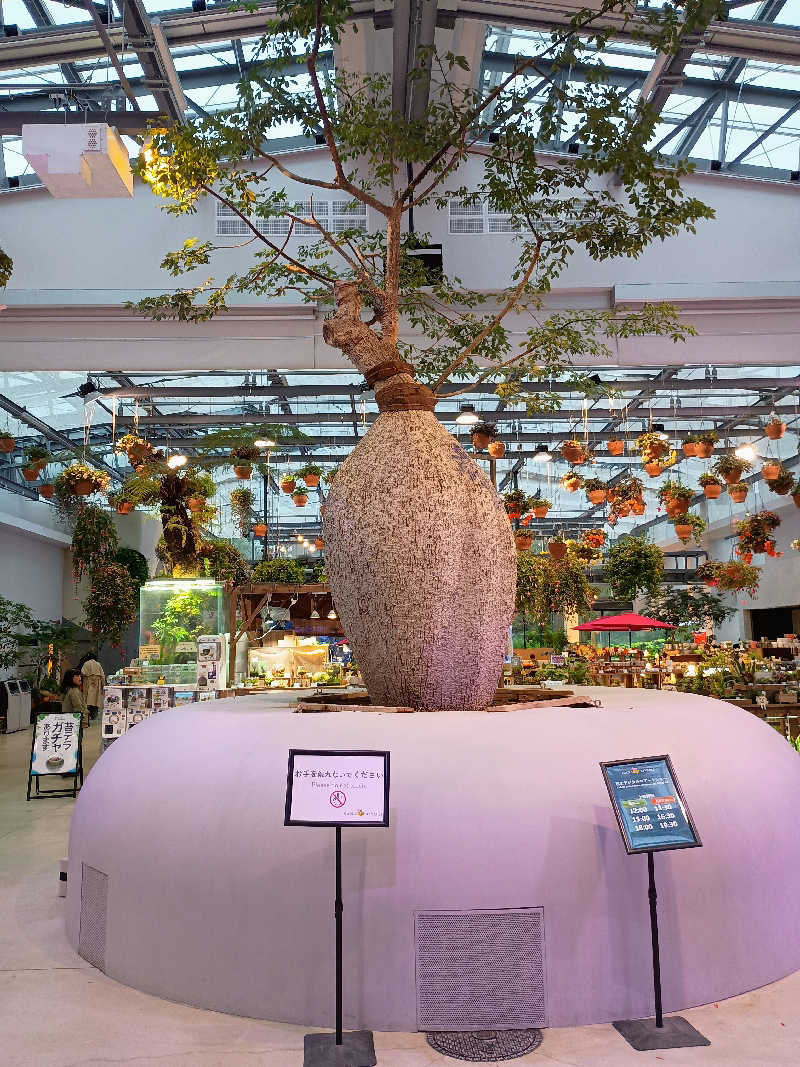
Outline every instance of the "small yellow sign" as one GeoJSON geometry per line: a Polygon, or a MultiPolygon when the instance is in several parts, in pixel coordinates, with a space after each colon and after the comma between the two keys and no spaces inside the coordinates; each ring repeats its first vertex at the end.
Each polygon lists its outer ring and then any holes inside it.
{"type": "Polygon", "coordinates": [[[148,659],[159,656],[161,651],[161,646],[157,644],[152,644],[148,645],[139,645],[139,659],[148,659]]]}

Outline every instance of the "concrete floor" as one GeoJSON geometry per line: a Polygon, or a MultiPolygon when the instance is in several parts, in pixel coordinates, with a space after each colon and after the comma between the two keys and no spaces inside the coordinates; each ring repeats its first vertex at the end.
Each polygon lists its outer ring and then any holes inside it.
{"type": "MultiPolygon", "coordinates": [[[[120,985],[86,964],[69,947],[63,929],[64,900],[58,896],[58,862],[66,853],[73,800],[25,801],[30,734],[0,735],[0,1067],[92,1067],[111,1064],[135,1064],[139,1067],[246,1067],[302,1067],[303,1029],[220,1014],[163,1001],[120,985]]],[[[635,1053],[609,1025],[546,1031],[538,1052],[511,1062],[521,1064],[622,1067],[627,1064],[720,1065],[727,1067],[761,1067],[800,1064],[800,973],[751,994],[683,1013],[713,1043],[708,1048],[635,1053]]],[[[375,1034],[379,1067],[415,1067],[456,1064],[430,1050],[421,1034],[375,1034]]],[[[89,768],[99,753],[99,728],[92,726],[85,744],[85,765],[89,768]]],[[[788,934],[797,919],[786,916],[788,934]]]]}

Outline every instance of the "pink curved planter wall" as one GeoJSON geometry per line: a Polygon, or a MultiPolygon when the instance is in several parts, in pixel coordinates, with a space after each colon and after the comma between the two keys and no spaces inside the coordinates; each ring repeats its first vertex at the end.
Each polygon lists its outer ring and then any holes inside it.
{"type": "Polygon", "coordinates": [[[145,722],[112,746],[91,772],[76,805],[70,843],[68,934],[77,947],[82,862],[109,874],[106,973],[124,983],[170,999],[229,1012],[317,1026],[332,1025],[332,830],[282,826],[288,747],[390,749],[392,762],[391,827],[344,831],[346,1026],[386,1030],[416,1030],[414,930],[415,911],[544,907],[549,1025],[562,1027],[652,1014],[646,859],[623,851],[598,764],[601,760],[671,753],[702,838],[703,848],[657,855],[665,1011],[715,1001],[773,981],[800,967],[800,939],[794,917],[800,897],[800,836],[794,829],[793,807],[800,792],[800,757],[775,731],[743,710],[698,697],[602,689],[605,709],[555,709],[504,714],[415,715],[259,713],[257,698],[169,712],[145,722]]]}

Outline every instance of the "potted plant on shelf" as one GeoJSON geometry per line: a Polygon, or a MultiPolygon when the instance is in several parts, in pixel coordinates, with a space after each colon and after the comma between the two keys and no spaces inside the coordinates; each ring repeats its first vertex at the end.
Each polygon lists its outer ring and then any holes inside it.
{"type": "Polygon", "coordinates": [[[623,455],[625,446],[623,438],[617,435],[613,435],[609,438],[608,445],[608,451],[610,456],[619,456],[623,455]]]}
{"type": "Polygon", "coordinates": [[[779,418],[777,414],[772,413],[768,421],[763,427],[765,436],[771,440],[777,440],[782,438],[785,434],[787,428],[786,423],[779,418]]]}
{"type": "Polygon", "coordinates": [[[688,513],[690,503],[694,494],[691,489],[672,479],[668,479],[659,489],[659,501],[664,505],[668,518],[688,513]]]}
{"type": "Polygon", "coordinates": [[[727,486],[727,491],[732,501],[736,503],[743,503],[748,495],[749,487],[747,483],[743,482],[735,482],[727,486]]]}
{"type": "Polygon", "coordinates": [[[717,499],[721,495],[723,488],[723,483],[713,474],[706,472],[699,476],[699,483],[703,490],[705,496],[709,499],[717,499]]]}
{"type": "Polygon", "coordinates": [[[481,451],[487,447],[496,435],[497,429],[496,425],[485,421],[480,421],[473,426],[471,430],[471,438],[472,444],[476,451],[481,451]]]}
{"type": "Polygon", "coordinates": [[[293,501],[297,507],[302,507],[306,505],[308,498],[307,490],[304,485],[298,482],[292,495],[293,501]]]}
{"type": "Polygon", "coordinates": [[[562,444],[561,451],[563,458],[569,463],[573,465],[577,465],[588,462],[591,458],[591,450],[577,439],[569,439],[562,444]]]}
{"type": "Polygon", "coordinates": [[[16,440],[8,431],[0,431],[0,454],[9,454],[14,451],[16,440]]]}
{"type": "Polygon", "coordinates": [[[528,498],[521,490],[515,489],[504,494],[503,498],[506,511],[511,521],[519,519],[524,510],[526,510],[528,503],[528,498]]]}
{"type": "Polygon", "coordinates": [[[235,524],[241,536],[246,537],[249,533],[251,522],[251,515],[255,500],[253,491],[248,488],[238,488],[231,491],[229,500],[235,524]]]}
{"type": "Polygon", "coordinates": [[[296,477],[302,480],[307,488],[316,488],[319,484],[320,479],[324,474],[324,468],[314,464],[306,464],[296,472],[296,477]]]}
{"type": "Polygon", "coordinates": [[[286,475],[281,478],[280,485],[281,491],[288,495],[292,495],[295,492],[296,480],[292,475],[286,475]]]}
{"type": "Polygon", "coordinates": [[[583,485],[583,479],[576,471],[571,470],[562,476],[561,481],[562,486],[570,493],[577,491],[583,485]]]}
{"type": "Polygon", "coordinates": [[[697,457],[697,452],[698,438],[696,434],[688,434],[683,441],[681,446],[684,456],[689,457],[697,457]]]}
{"type": "Polygon", "coordinates": [[[100,471],[82,462],[75,462],[66,467],[55,479],[56,490],[61,487],[66,494],[77,496],[88,496],[94,493],[106,490],[110,483],[110,475],[104,471],[100,471]]]}
{"type": "Polygon", "coordinates": [[[583,487],[589,502],[596,505],[602,503],[606,500],[606,485],[601,479],[595,478],[589,478],[584,481],[583,487]]]}
{"type": "Polygon", "coordinates": [[[548,512],[552,506],[552,502],[548,499],[544,498],[538,493],[528,501],[528,505],[535,518],[545,518],[548,512]]]}
{"type": "Polygon", "coordinates": [[[553,559],[557,561],[563,560],[568,551],[568,545],[561,534],[557,534],[548,541],[548,550],[553,559]]]}
{"type": "Polygon", "coordinates": [[[254,462],[260,458],[260,450],[253,445],[245,444],[240,444],[230,449],[230,457],[236,477],[243,480],[249,479],[252,474],[252,467],[254,462]]]}
{"type": "Polygon", "coordinates": [[[41,472],[47,465],[51,461],[52,457],[48,450],[40,445],[28,446],[25,450],[25,463],[22,469],[23,477],[30,482],[34,481],[39,477],[41,472]]]}
{"type": "Polygon", "coordinates": [[[729,485],[740,482],[743,474],[750,473],[753,467],[752,463],[732,453],[728,453],[719,457],[712,467],[712,472],[723,479],[729,485]]]}
{"type": "Polygon", "coordinates": [[[530,549],[533,539],[532,533],[526,530],[518,530],[515,534],[515,545],[519,551],[526,551],[530,549]]]}
{"type": "Polygon", "coordinates": [[[705,520],[698,515],[691,513],[677,516],[672,519],[676,535],[685,545],[692,537],[696,543],[699,543],[701,535],[705,531],[707,524],[705,520]]]}
{"type": "Polygon", "coordinates": [[[660,433],[646,432],[638,436],[636,444],[645,465],[657,461],[668,452],[668,444],[661,435],[660,433]]]}
{"type": "Polygon", "coordinates": [[[693,435],[696,439],[696,456],[699,458],[709,458],[713,453],[718,440],[718,436],[716,432],[712,430],[705,430],[693,435]]]}

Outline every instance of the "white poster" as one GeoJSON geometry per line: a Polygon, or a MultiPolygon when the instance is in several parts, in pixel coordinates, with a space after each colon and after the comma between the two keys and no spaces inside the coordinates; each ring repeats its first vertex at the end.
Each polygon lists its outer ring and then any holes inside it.
{"type": "Polygon", "coordinates": [[[285,825],[373,825],[388,826],[389,764],[389,753],[368,751],[354,752],[291,750],[289,756],[285,825]]]}
{"type": "Polygon", "coordinates": [[[31,765],[31,773],[35,775],[68,774],[76,772],[80,731],[80,713],[54,713],[38,715],[36,720],[31,765]]]}

